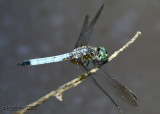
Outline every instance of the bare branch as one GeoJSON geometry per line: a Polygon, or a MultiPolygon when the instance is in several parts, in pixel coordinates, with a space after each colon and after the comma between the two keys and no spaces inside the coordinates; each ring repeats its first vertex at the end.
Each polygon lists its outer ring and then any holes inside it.
{"type": "Polygon", "coordinates": [[[115,58],[118,54],[128,47],[129,47],[129,45],[133,43],[141,34],[141,32],[139,30],[134,37],[126,44],[121,48],[109,57],[108,61],[110,61],[115,58]]]}

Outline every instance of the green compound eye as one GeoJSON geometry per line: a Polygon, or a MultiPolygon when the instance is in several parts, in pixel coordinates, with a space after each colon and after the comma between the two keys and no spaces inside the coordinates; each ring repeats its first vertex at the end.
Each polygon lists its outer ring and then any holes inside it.
{"type": "Polygon", "coordinates": [[[98,49],[97,49],[99,52],[98,60],[101,61],[105,59],[106,59],[107,55],[107,53],[104,47],[98,47],[98,49]]]}

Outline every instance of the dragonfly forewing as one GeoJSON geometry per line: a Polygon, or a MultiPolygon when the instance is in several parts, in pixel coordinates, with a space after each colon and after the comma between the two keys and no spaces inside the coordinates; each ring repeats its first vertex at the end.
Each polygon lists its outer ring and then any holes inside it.
{"type": "Polygon", "coordinates": [[[75,45],[75,48],[82,46],[87,45],[90,39],[92,34],[95,27],[95,25],[99,17],[99,15],[100,15],[102,10],[104,6],[104,3],[100,8],[97,13],[93,19],[90,23],[91,24],[88,24],[89,20],[89,16],[87,15],[86,14],[85,20],[83,24],[81,32],[79,37],[75,45]]]}
{"type": "Polygon", "coordinates": [[[121,83],[118,81],[114,79],[110,76],[109,75],[109,74],[105,72],[101,69],[99,70],[101,70],[103,74],[101,75],[95,75],[93,76],[94,78],[104,90],[107,93],[112,97],[112,100],[113,98],[118,105],[120,105],[124,103],[122,102],[129,104],[133,106],[138,106],[139,104],[139,103],[136,96],[135,97],[134,93],[121,83]]]}

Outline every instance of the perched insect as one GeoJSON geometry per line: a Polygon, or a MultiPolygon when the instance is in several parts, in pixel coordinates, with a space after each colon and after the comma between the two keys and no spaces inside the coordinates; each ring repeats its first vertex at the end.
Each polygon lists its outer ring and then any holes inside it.
{"type": "MultiPolygon", "coordinates": [[[[80,34],[80,35],[76,43],[73,51],[71,52],[55,56],[49,57],[32,59],[23,61],[23,62],[17,64],[17,65],[24,66],[29,66],[38,65],[56,62],[65,61],[70,61],[75,64],[79,65],[81,68],[87,72],[91,69],[88,67],[91,62],[94,68],[95,67],[100,66],[108,62],[108,57],[107,52],[104,47],[99,47],[87,46],[88,42],[90,39],[94,29],[96,22],[99,17],[104,6],[104,3],[100,8],[95,16],[89,24],[89,15],[86,15],[80,34]]],[[[114,79],[105,72],[102,69],[103,75],[97,75],[93,74],[89,76],[88,76],[95,85],[106,94],[109,98],[116,106],[116,107],[122,111],[119,105],[115,100],[116,99],[132,105],[133,106],[138,106],[138,101],[135,95],[126,87],[118,81],[114,79]]]]}

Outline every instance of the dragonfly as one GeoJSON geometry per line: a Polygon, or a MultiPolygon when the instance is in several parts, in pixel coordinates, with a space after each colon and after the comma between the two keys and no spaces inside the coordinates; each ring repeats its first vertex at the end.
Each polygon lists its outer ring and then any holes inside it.
{"type": "Polygon", "coordinates": [[[99,67],[100,69],[103,73],[103,75],[100,75],[92,74],[88,76],[91,81],[109,98],[118,109],[122,112],[121,106],[121,102],[125,104],[129,104],[133,106],[138,106],[139,104],[137,97],[134,94],[134,93],[121,83],[110,76],[108,73],[101,69],[101,65],[102,66],[107,63],[108,63],[108,56],[107,52],[105,48],[101,46],[98,47],[90,46],[87,45],[90,39],[94,29],[97,21],[100,15],[102,10],[103,10],[104,4],[102,4],[102,5],[94,17],[90,22],[88,13],[85,17],[80,34],[76,43],[73,51],[71,52],[55,56],[40,58],[26,60],[17,64],[17,65],[24,66],[29,66],[40,65],[50,63],[65,61],[70,61],[74,64],[79,65],[82,70],[86,72],[89,72],[91,64],[94,67],[99,67]]]}

